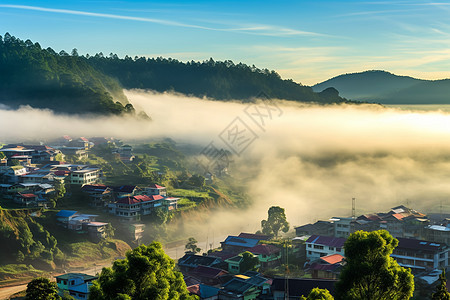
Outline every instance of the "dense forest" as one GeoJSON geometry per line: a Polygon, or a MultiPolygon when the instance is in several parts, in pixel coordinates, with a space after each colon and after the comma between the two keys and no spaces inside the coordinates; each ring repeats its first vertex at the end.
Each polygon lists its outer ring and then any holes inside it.
{"type": "Polygon", "coordinates": [[[88,58],[89,63],[97,69],[119,80],[125,88],[151,89],[159,92],[172,91],[199,97],[206,97],[219,100],[229,100],[233,99],[247,101],[259,96],[263,92],[267,97],[306,102],[331,103],[347,101],[340,97],[337,91],[333,90],[323,93],[315,93],[311,88],[297,83],[291,80],[283,80],[277,72],[261,69],[241,63],[236,64],[229,60],[225,61],[215,61],[211,58],[203,62],[192,61],[185,63],[175,59],[135,57],[134,59],[128,56],[123,59],[111,53],[107,58],[101,53],[88,58]]]}
{"type": "Polygon", "coordinates": [[[14,108],[24,104],[39,108],[50,108],[56,112],[81,114],[88,113],[113,114],[134,113],[134,109],[125,96],[122,87],[129,89],[135,88],[153,90],[159,92],[172,91],[194,96],[220,100],[234,100],[248,101],[263,94],[267,97],[305,102],[332,103],[348,101],[340,96],[336,89],[329,89],[317,94],[309,87],[303,86],[291,80],[284,80],[276,72],[230,61],[217,62],[212,59],[202,62],[191,61],[186,63],[173,59],[136,57],[131,59],[128,55],[123,60],[113,53],[107,56],[100,54],[81,56],[75,48],[70,54],[63,50],[58,53],[50,48],[43,49],[40,45],[29,40],[23,41],[7,33],[0,40],[0,102],[14,108]]]}
{"type": "Polygon", "coordinates": [[[0,102],[16,109],[20,105],[28,105],[39,108],[49,108],[57,112],[70,113],[85,113],[120,114],[128,111],[134,111],[130,105],[126,106],[128,102],[119,83],[115,80],[94,69],[84,58],[77,55],[76,50],[70,55],[63,51],[56,53],[52,48],[42,49],[40,45],[29,40],[23,41],[6,33],[2,39],[0,35],[0,102]]]}

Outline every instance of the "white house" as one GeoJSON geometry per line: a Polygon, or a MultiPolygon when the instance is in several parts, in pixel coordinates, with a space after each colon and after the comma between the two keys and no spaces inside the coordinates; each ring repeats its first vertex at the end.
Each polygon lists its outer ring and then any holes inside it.
{"type": "Polygon", "coordinates": [[[321,257],[336,254],[344,255],[344,244],[346,240],[345,238],[329,237],[327,236],[313,235],[305,242],[306,246],[306,257],[311,261],[318,259],[321,257]]]}

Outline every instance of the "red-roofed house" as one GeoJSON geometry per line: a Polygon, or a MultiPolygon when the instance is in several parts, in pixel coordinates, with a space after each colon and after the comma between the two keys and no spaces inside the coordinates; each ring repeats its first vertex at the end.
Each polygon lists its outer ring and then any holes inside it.
{"type": "Polygon", "coordinates": [[[310,273],[311,271],[312,278],[317,279],[338,279],[343,263],[344,257],[339,254],[334,254],[327,256],[321,257],[318,261],[314,262],[309,268],[310,273]]]}
{"type": "Polygon", "coordinates": [[[38,196],[34,194],[28,193],[27,194],[17,193],[14,198],[14,202],[15,202],[24,206],[28,206],[37,204],[38,198],[38,196]]]}
{"type": "Polygon", "coordinates": [[[260,262],[260,266],[262,270],[269,268],[273,268],[280,265],[281,261],[281,249],[273,245],[259,244],[247,250],[257,256],[260,262]]]}
{"type": "Polygon", "coordinates": [[[119,200],[114,203],[108,204],[109,210],[110,213],[120,217],[139,220],[141,215],[147,215],[151,214],[154,209],[159,208],[166,210],[172,210],[177,208],[177,204],[178,198],[172,198],[164,197],[160,195],[136,195],[134,196],[130,196],[119,198],[119,200]]]}
{"type": "Polygon", "coordinates": [[[143,193],[147,195],[156,195],[167,196],[167,194],[166,187],[161,186],[156,184],[152,184],[144,188],[144,192],[143,193]]]}
{"type": "Polygon", "coordinates": [[[219,278],[224,275],[228,274],[228,272],[222,269],[205,266],[200,265],[188,272],[188,276],[192,277],[199,280],[202,283],[207,284],[213,286],[221,284],[219,278]]]}

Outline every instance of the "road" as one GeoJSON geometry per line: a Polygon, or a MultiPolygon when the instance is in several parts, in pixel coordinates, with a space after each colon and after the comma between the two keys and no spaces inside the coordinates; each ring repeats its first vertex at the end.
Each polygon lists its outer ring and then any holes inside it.
{"type": "MultiPolygon", "coordinates": [[[[20,285],[0,288],[0,299],[7,299],[12,295],[18,292],[25,290],[27,286],[25,283],[20,285]]],[[[185,254],[184,243],[180,245],[176,245],[164,248],[166,254],[170,256],[172,259],[176,260],[180,258],[185,254]]],[[[220,242],[225,240],[228,235],[218,237],[213,240],[208,240],[202,241],[197,244],[202,250],[206,248],[211,249],[211,245],[214,248],[220,247],[220,242]]],[[[103,267],[110,267],[112,263],[103,264],[85,269],[80,269],[66,270],[69,272],[80,272],[91,275],[95,275],[101,271],[103,267]]]]}

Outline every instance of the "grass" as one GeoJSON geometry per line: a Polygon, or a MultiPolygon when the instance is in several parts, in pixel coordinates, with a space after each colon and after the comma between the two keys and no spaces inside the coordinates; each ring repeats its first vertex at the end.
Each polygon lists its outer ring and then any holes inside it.
{"type": "Polygon", "coordinates": [[[6,286],[15,283],[19,281],[28,281],[36,277],[41,276],[46,273],[45,272],[38,270],[34,268],[30,265],[20,264],[9,264],[0,266],[0,286],[6,286]]]}
{"type": "Polygon", "coordinates": [[[168,191],[169,195],[175,197],[183,197],[202,198],[210,198],[210,196],[208,192],[200,192],[192,190],[182,189],[172,189],[168,191]]]}

